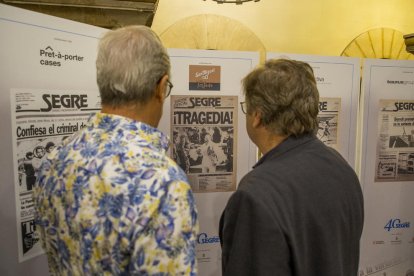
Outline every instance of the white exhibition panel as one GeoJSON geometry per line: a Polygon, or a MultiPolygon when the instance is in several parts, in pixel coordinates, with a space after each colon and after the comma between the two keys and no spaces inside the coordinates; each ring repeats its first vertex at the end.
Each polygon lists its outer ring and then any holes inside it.
{"type": "Polygon", "coordinates": [[[269,52],[266,56],[267,59],[278,58],[288,58],[303,61],[309,63],[313,69],[316,80],[319,93],[321,98],[325,98],[332,103],[332,107],[339,103],[339,110],[335,108],[330,110],[329,114],[324,114],[324,109],[321,107],[318,117],[333,118],[335,127],[331,134],[336,133],[333,138],[323,142],[338,150],[353,168],[357,168],[356,158],[356,148],[358,104],[360,79],[360,62],[358,58],[335,57],[308,55],[277,53],[269,52]]]}
{"type": "MultiPolygon", "coordinates": [[[[11,92],[30,93],[55,92],[67,91],[71,93],[97,94],[95,62],[98,39],[106,29],[91,26],[0,4],[0,59],[1,63],[0,70],[1,79],[0,86],[0,114],[2,119],[0,136],[1,142],[0,149],[3,154],[0,160],[0,170],[2,178],[0,188],[0,206],[1,218],[0,231],[2,238],[2,244],[0,252],[0,275],[48,275],[48,270],[45,256],[32,258],[42,253],[39,242],[27,247],[24,253],[21,245],[30,241],[23,237],[23,231],[31,230],[32,224],[26,223],[25,227],[22,226],[22,211],[20,203],[20,194],[18,181],[15,176],[16,168],[15,164],[16,156],[12,149],[16,147],[16,141],[12,139],[15,130],[12,127],[12,114],[16,111],[11,109],[11,92]]],[[[30,203],[25,208],[32,213],[33,208],[30,203]]]]}
{"type": "Polygon", "coordinates": [[[364,105],[362,158],[361,167],[361,179],[363,187],[365,204],[365,222],[361,248],[360,275],[406,275],[407,271],[414,270],[414,231],[413,227],[414,219],[414,120],[414,61],[379,60],[368,59],[364,60],[363,83],[364,105]]]}
{"type": "MultiPolygon", "coordinates": [[[[239,102],[244,100],[241,85],[242,78],[254,68],[259,63],[259,54],[255,52],[243,52],[173,49],[169,49],[169,53],[172,67],[171,72],[172,77],[171,80],[174,86],[170,96],[164,105],[164,111],[159,127],[164,132],[172,136],[171,129],[171,119],[172,111],[170,106],[171,96],[187,95],[196,96],[214,96],[218,97],[227,96],[237,96],[236,108],[237,120],[237,132],[233,134],[237,139],[237,148],[234,149],[234,156],[237,161],[236,181],[239,183],[240,179],[250,170],[257,160],[257,147],[249,140],[245,126],[245,115],[242,113],[239,102]],[[190,71],[192,66],[201,66],[207,68],[213,68],[217,78],[217,70],[220,71],[219,78],[216,82],[220,86],[209,90],[196,90],[190,87],[190,71]]],[[[221,250],[218,236],[219,220],[222,212],[232,192],[209,191],[196,192],[195,197],[199,214],[200,228],[196,251],[198,261],[199,275],[204,276],[208,275],[212,276],[221,275],[221,250]]]]}

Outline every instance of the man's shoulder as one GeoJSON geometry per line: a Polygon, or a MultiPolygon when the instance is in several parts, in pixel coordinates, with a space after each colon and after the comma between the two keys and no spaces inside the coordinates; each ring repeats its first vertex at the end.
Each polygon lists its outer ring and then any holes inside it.
{"type": "Polygon", "coordinates": [[[248,194],[253,197],[261,196],[261,194],[266,193],[271,189],[277,189],[278,183],[279,183],[278,178],[273,176],[274,170],[270,170],[262,167],[261,168],[257,168],[251,171],[243,177],[238,186],[238,191],[248,194]]]}

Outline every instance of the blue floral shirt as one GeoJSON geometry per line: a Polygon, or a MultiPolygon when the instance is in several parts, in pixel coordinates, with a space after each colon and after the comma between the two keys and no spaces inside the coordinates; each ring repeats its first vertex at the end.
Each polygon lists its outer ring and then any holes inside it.
{"type": "Polygon", "coordinates": [[[197,271],[195,252],[195,242],[198,229],[197,212],[192,192],[185,174],[166,154],[169,142],[167,137],[158,130],[148,125],[122,117],[98,112],[90,118],[86,127],[70,138],[48,156],[42,166],[34,194],[37,226],[41,234],[43,247],[47,254],[51,275],[195,275],[197,271]]]}

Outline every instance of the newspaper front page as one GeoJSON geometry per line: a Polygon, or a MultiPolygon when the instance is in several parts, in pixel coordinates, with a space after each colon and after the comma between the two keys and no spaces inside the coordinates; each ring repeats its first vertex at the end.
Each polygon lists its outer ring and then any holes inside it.
{"type": "Polygon", "coordinates": [[[197,193],[204,192],[215,192],[234,191],[236,187],[237,158],[234,151],[237,146],[237,124],[238,96],[171,96],[171,136],[172,140],[171,155],[178,165],[186,172],[193,191],[197,193]]]}
{"type": "Polygon", "coordinates": [[[100,100],[97,93],[37,90],[20,90],[11,90],[11,99],[13,142],[13,151],[15,183],[16,211],[18,235],[19,259],[23,261],[42,252],[39,240],[39,236],[35,229],[34,218],[33,191],[40,166],[46,156],[65,139],[85,126],[85,124],[91,113],[100,110],[100,100]]]}
{"type": "Polygon", "coordinates": [[[414,101],[404,100],[387,100],[383,99],[379,101],[378,132],[376,158],[376,165],[375,182],[381,182],[414,181],[414,101]]]}
{"type": "Polygon", "coordinates": [[[328,98],[320,97],[319,102],[318,126],[317,135],[318,139],[327,145],[339,151],[338,147],[339,143],[338,138],[339,137],[338,128],[339,117],[341,104],[341,98],[328,98]]]}

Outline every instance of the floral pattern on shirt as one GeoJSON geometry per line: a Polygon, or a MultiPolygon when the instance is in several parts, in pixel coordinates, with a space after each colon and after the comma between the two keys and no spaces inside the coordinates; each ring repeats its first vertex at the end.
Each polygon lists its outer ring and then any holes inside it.
{"type": "Polygon", "coordinates": [[[51,274],[56,275],[195,275],[197,271],[195,252],[195,244],[198,227],[197,212],[192,192],[185,174],[166,154],[169,139],[154,127],[119,116],[102,113],[97,113],[90,118],[85,128],[71,137],[49,155],[42,165],[34,195],[37,226],[42,237],[42,244],[47,254],[51,274]]]}

